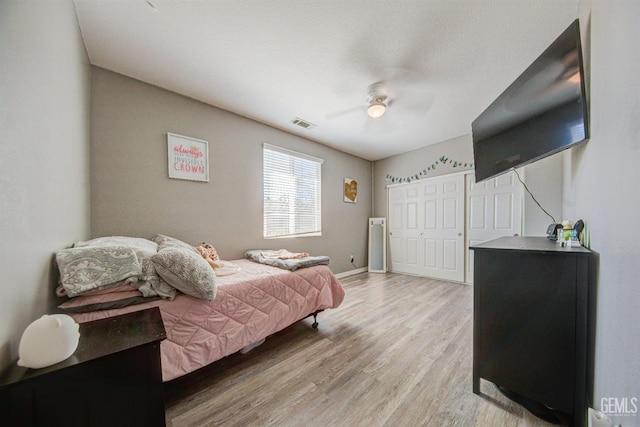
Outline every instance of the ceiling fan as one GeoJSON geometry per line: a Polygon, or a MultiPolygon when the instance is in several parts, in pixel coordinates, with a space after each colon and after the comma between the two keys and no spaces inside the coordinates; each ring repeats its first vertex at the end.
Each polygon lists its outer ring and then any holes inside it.
{"type": "Polygon", "coordinates": [[[375,120],[367,120],[367,123],[373,123],[385,116],[383,121],[387,123],[388,129],[376,126],[377,130],[393,130],[392,121],[406,119],[410,116],[414,116],[424,114],[430,108],[434,98],[424,82],[417,78],[414,73],[404,72],[389,80],[381,80],[369,85],[367,89],[366,103],[327,115],[327,119],[341,118],[346,115],[353,117],[353,113],[366,113],[362,118],[370,118],[375,120]],[[391,108],[391,112],[386,111],[391,108]]]}
{"type": "Polygon", "coordinates": [[[372,118],[380,118],[386,111],[388,104],[387,99],[387,95],[381,81],[373,84],[368,87],[368,101],[367,114],[372,118]]]}
{"type": "Polygon", "coordinates": [[[366,112],[370,118],[380,118],[392,104],[392,100],[390,100],[385,86],[383,82],[377,82],[368,86],[367,90],[366,105],[360,105],[326,115],[326,118],[331,119],[340,117],[357,112],[366,112]]]}

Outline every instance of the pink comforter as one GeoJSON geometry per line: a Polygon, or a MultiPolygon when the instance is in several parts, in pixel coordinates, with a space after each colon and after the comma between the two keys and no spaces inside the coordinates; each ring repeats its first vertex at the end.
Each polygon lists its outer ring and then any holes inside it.
{"type": "Polygon", "coordinates": [[[214,301],[207,301],[180,294],[172,301],[160,300],[114,310],[106,310],[72,315],[78,323],[103,318],[156,306],[160,308],[168,338],[161,343],[163,380],[168,381],[193,371],[235,352],[284,328],[318,310],[338,307],[345,296],[343,287],[328,267],[320,266],[305,268],[292,272],[246,260],[234,260],[233,263],[241,267],[241,271],[234,275],[217,277],[217,294],[214,301]]]}

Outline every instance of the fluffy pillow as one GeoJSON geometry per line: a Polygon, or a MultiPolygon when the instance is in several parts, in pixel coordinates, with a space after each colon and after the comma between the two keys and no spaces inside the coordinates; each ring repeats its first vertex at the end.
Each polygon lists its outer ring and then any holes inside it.
{"type": "Polygon", "coordinates": [[[192,251],[186,248],[178,247],[166,247],[150,258],[159,274],[168,284],[186,294],[194,297],[211,301],[215,298],[216,292],[216,276],[214,271],[195,249],[192,251]]]}
{"type": "Polygon", "coordinates": [[[194,253],[199,255],[199,253],[195,247],[175,238],[161,234],[157,234],[152,240],[158,245],[158,251],[168,248],[183,248],[188,250],[194,253]]]}

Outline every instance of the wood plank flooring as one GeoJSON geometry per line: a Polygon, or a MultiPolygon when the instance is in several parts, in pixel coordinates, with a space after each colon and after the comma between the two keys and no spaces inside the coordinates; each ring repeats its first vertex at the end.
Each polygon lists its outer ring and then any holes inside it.
{"type": "Polygon", "coordinates": [[[173,427],[202,426],[551,426],[500,394],[492,384],[483,381],[481,385],[482,397],[472,393],[472,286],[402,275],[361,273],[341,280],[346,290],[345,300],[339,308],[320,313],[318,331],[311,328],[312,319],[303,320],[268,338],[264,344],[244,355],[232,355],[194,373],[165,384],[167,425],[173,427]]]}

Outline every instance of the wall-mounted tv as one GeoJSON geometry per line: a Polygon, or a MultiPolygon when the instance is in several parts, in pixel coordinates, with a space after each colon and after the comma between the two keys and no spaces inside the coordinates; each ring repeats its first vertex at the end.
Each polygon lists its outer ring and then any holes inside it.
{"type": "Polygon", "coordinates": [[[580,143],[588,139],[588,118],[579,22],[575,20],[493,103],[472,122],[472,134],[476,183],[543,158],[580,143]]]}

